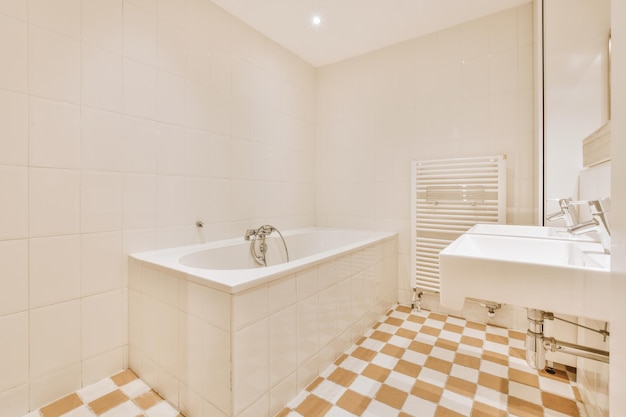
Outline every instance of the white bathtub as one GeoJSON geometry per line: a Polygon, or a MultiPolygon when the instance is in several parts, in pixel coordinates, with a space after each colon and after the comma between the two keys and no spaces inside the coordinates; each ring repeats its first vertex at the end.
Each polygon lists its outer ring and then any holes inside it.
{"type": "Polygon", "coordinates": [[[250,256],[250,242],[240,238],[154,251],[132,254],[131,258],[169,269],[187,274],[193,280],[206,280],[205,285],[221,290],[235,293],[269,281],[286,273],[293,272],[310,267],[366,246],[393,238],[396,234],[387,232],[341,229],[306,228],[283,232],[288,250],[290,262],[286,262],[286,257],[281,238],[274,231],[266,241],[268,246],[267,257],[268,267],[258,266],[250,256]]]}
{"type": "Polygon", "coordinates": [[[268,240],[268,267],[258,267],[250,260],[249,243],[240,238],[131,255],[129,266],[129,367],[189,417],[211,416],[218,417],[271,417],[357,340],[397,301],[397,235],[392,233],[348,230],[302,229],[282,232],[289,248],[290,262],[278,263],[284,255],[281,239],[273,234],[268,240]]]}

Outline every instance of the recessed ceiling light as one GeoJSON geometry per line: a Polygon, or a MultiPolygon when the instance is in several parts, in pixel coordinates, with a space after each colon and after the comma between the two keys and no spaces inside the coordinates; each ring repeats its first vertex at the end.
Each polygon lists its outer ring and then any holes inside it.
{"type": "Polygon", "coordinates": [[[314,15],[311,19],[311,23],[315,26],[319,26],[321,23],[321,16],[319,15],[314,15]]]}

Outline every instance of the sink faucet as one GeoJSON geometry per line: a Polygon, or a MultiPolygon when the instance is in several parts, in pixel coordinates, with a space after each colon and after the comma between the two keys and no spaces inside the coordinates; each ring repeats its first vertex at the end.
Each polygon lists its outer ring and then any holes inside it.
{"type": "Polygon", "coordinates": [[[606,254],[610,254],[611,238],[610,225],[608,217],[608,213],[610,210],[610,198],[605,198],[600,200],[592,200],[588,202],[592,218],[591,220],[568,227],[568,232],[573,235],[578,235],[595,231],[599,237],[606,254]]]}
{"type": "Polygon", "coordinates": [[[571,227],[575,225],[574,218],[569,205],[573,202],[571,198],[567,198],[565,199],[559,199],[559,203],[560,211],[550,214],[546,216],[546,220],[549,222],[561,219],[565,220],[566,227],[571,227]]]}

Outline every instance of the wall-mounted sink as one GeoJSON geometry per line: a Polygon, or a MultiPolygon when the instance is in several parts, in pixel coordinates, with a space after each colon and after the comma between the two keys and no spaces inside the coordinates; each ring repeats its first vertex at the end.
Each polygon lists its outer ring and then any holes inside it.
{"type": "Polygon", "coordinates": [[[501,234],[465,233],[440,253],[441,304],[447,307],[460,310],[466,297],[484,299],[564,314],[598,319],[609,321],[609,307],[608,309],[610,257],[604,254],[602,245],[598,242],[563,239],[549,235],[553,231],[528,230],[520,237],[520,226],[511,226],[510,235],[505,235],[505,229],[500,229],[501,234]]]}
{"type": "Polygon", "coordinates": [[[571,235],[565,228],[519,225],[506,225],[494,223],[485,223],[483,224],[476,224],[466,233],[506,236],[536,238],[559,239],[578,241],[595,242],[600,242],[595,234],[571,235]]]}

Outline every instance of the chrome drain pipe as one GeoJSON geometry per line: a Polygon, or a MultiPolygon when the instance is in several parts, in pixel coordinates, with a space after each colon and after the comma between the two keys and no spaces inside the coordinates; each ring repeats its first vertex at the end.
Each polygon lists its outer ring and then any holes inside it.
{"type": "Polygon", "coordinates": [[[533,309],[527,309],[528,328],[525,342],[526,356],[526,360],[529,366],[534,369],[544,369],[546,365],[544,341],[543,325],[544,323],[544,311],[533,309]]]}
{"type": "Polygon", "coordinates": [[[609,363],[609,352],[566,342],[555,340],[551,338],[551,342],[550,346],[552,352],[558,352],[565,353],[573,355],[606,363],[609,363]]]}
{"type": "Polygon", "coordinates": [[[545,337],[543,331],[544,319],[553,317],[552,313],[547,313],[542,310],[532,309],[527,309],[528,328],[525,342],[526,354],[526,360],[529,366],[534,369],[543,369],[547,366],[545,357],[547,351],[565,353],[606,363],[609,363],[609,352],[603,350],[597,349],[557,340],[551,337],[545,337]]]}

